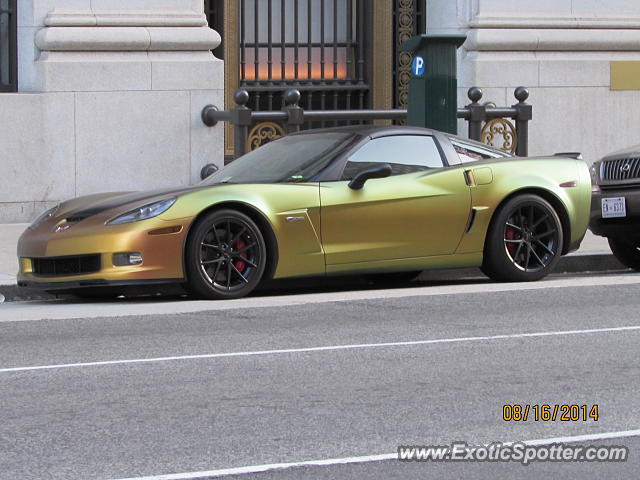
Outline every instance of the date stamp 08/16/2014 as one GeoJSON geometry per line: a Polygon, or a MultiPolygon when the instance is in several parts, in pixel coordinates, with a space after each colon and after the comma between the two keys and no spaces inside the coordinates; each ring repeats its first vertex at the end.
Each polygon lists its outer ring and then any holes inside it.
{"type": "Polygon", "coordinates": [[[539,422],[553,422],[557,421],[568,422],[576,422],[599,421],[599,408],[598,404],[589,405],[583,404],[505,404],[503,407],[503,421],[525,422],[529,420],[539,422]]]}

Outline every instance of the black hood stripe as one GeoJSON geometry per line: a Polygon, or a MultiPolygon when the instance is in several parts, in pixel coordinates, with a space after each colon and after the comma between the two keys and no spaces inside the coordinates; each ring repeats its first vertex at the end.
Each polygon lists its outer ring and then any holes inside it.
{"type": "Polygon", "coordinates": [[[147,203],[152,203],[163,199],[164,198],[175,196],[204,188],[200,186],[193,187],[174,189],[159,190],[147,192],[135,192],[119,195],[98,201],[90,206],[70,211],[65,213],[66,220],[76,222],[109,210],[125,206],[131,204],[131,209],[135,209],[137,205],[141,206],[147,203]]]}

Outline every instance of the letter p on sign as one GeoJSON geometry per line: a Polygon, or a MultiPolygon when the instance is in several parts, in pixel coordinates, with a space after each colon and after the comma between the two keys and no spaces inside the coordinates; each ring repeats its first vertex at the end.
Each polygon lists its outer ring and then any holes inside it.
{"type": "Polygon", "coordinates": [[[413,74],[417,77],[421,77],[424,75],[425,71],[425,62],[422,56],[415,56],[412,63],[412,68],[413,74]]]}

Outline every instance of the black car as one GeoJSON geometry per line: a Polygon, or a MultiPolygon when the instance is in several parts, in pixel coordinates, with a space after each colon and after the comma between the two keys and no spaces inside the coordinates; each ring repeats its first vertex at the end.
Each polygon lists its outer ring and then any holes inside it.
{"type": "Polygon", "coordinates": [[[592,184],[592,199],[590,225],[591,231],[597,235],[607,237],[613,254],[625,265],[636,270],[640,270],[640,145],[610,154],[599,161],[595,162],[591,168],[592,184]]]}

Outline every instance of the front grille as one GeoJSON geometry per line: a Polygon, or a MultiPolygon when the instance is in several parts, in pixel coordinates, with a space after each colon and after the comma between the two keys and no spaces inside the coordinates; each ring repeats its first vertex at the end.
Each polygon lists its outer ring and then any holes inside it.
{"type": "Polygon", "coordinates": [[[38,258],[32,258],[32,266],[33,274],[37,276],[67,276],[93,273],[99,271],[101,267],[101,257],[98,253],[93,255],[72,256],[60,257],[38,258]]]}
{"type": "Polygon", "coordinates": [[[601,180],[608,181],[631,180],[640,178],[640,158],[636,157],[637,158],[626,158],[603,161],[601,169],[601,180]]]}

